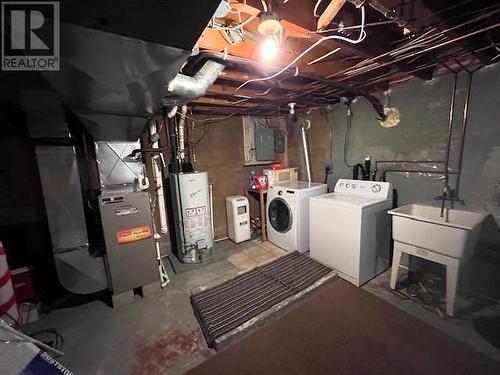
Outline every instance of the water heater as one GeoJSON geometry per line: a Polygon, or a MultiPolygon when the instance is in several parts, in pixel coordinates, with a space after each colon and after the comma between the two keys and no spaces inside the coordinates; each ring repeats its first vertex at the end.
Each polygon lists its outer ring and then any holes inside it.
{"type": "Polygon", "coordinates": [[[211,222],[208,176],[207,172],[191,172],[189,173],[174,173],[170,175],[170,182],[175,224],[175,232],[177,247],[177,255],[180,261],[184,263],[197,263],[206,260],[213,253],[213,242],[211,222]]]}

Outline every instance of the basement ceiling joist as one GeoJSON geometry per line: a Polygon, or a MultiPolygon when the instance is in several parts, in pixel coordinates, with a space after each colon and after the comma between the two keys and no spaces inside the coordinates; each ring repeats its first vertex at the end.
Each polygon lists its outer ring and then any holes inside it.
{"type": "MultiPolygon", "coordinates": [[[[198,46],[203,50],[221,52],[225,49],[231,54],[262,68],[251,71],[242,66],[229,65],[209,93],[212,99],[220,99],[215,108],[204,100],[193,101],[193,109],[205,113],[227,113],[235,103],[260,113],[270,113],[286,106],[287,102],[296,101],[300,107],[323,107],[338,101],[341,96],[352,96],[362,91],[364,95],[374,91],[384,90],[393,85],[415,78],[427,80],[438,74],[449,71],[445,67],[476,66],[494,63],[500,51],[498,46],[500,19],[500,3],[493,0],[470,1],[431,0],[382,0],[348,1],[340,9],[323,33],[316,30],[318,19],[312,12],[318,0],[289,1],[267,0],[267,4],[279,15],[284,31],[281,57],[272,64],[276,67],[285,66],[295,59],[300,53],[325,36],[338,35],[353,39],[358,38],[361,19],[360,10],[353,3],[364,4],[366,16],[365,29],[367,38],[359,44],[352,44],[337,40],[325,40],[291,67],[311,77],[305,83],[303,78],[285,73],[273,79],[248,83],[241,90],[237,89],[246,81],[267,76],[276,69],[262,61],[258,49],[258,42],[261,37],[257,31],[258,16],[262,9],[262,0],[231,0],[232,11],[222,19],[217,19],[226,27],[233,27],[245,21],[243,41],[229,43],[230,32],[209,25],[198,42],[198,46]]],[[[318,7],[318,14],[322,13],[333,0],[323,0],[318,7]]]]}

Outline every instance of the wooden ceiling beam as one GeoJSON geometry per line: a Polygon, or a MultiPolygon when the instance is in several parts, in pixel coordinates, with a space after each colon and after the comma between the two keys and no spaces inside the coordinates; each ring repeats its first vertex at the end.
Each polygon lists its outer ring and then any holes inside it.
{"type": "Polygon", "coordinates": [[[258,104],[254,102],[249,101],[247,102],[242,102],[236,103],[238,102],[238,98],[237,98],[233,101],[217,98],[215,98],[204,96],[193,101],[193,103],[202,104],[214,105],[225,106],[229,106],[237,108],[255,108],[258,104]]]}
{"type": "MultiPolygon", "coordinates": [[[[233,101],[236,101],[242,97],[252,97],[252,98],[264,100],[278,100],[282,98],[282,95],[273,94],[272,89],[270,92],[266,93],[267,90],[253,90],[245,88],[239,90],[237,94],[241,96],[241,97],[235,97],[233,101]]],[[[208,91],[213,94],[230,96],[234,94],[235,89],[233,86],[225,85],[218,83],[214,83],[216,84],[211,85],[208,91]]]]}
{"type": "MultiPolygon", "coordinates": [[[[290,90],[299,90],[304,88],[304,84],[296,82],[286,82],[286,78],[284,82],[278,82],[275,80],[261,81],[253,82],[252,85],[261,86],[267,88],[274,87],[279,89],[290,90]]],[[[237,72],[229,70],[224,70],[221,74],[219,78],[220,79],[239,82],[239,84],[251,79],[258,78],[259,76],[242,72],[237,72]]],[[[279,78],[282,79],[283,77],[279,78]]]]}
{"type": "MultiPolygon", "coordinates": [[[[332,58],[328,64],[305,66],[305,63],[340,47],[343,55],[358,56],[362,58],[369,58],[383,54],[392,47],[391,43],[402,37],[402,31],[398,35],[398,26],[384,25],[372,30],[367,28],[368,37],[363,43],[353,44],[332,40],[323,42],[302,60],[301,66],[304,71],[314,72],[318,75],[328,76],[347,67],[336,67],[336,59],[332,58]]],[[[277,4],[272,9],[284,20],[293,20],[296,26],[309,30],[313,30],[317,27],[313,12],[316,0],[304,0],[294,3],[292,7],[290,2],[281,5],[277,4]]],[[[279,62],[283,66],[297,56],[297,51],[302,51],[308,46],[327,34],[320,34],[313,31],[308,31],[310,38],[305,46],[305,40],[296,40],[287,38],[286,42],[294,45],[295,54],[288,54],[288,58],[279,62]]],[[[359,10],[350,5],[339,8],[342,19],[349,24],[359,22],[359,10]]],[[[366,22],[380,20],[380,15],[371,7],[365,6],[366,16],[366,22]]],[[[405,62],[400,62],[393,64],[403,72],[413,71],[414,66],[405,62]]],[[[432,79],[432,71],[417,71],[414,76],[425,80],[432,79]]],[[[247,2],[258,6],[259,0],[247,0],[247,2]]],[[[357,36],[358,29],[351,33],[357,36]]],[[[331,5],[339,0],[332,0],[331,5]]]]}
{"type": "Polygon", "coordinates": [[[322,30],[326,29],[331,22],[345,4],[347,0],[331,0],[327,7],[324,11],[319,18],[317,22],[317,30],[322,30]]]}

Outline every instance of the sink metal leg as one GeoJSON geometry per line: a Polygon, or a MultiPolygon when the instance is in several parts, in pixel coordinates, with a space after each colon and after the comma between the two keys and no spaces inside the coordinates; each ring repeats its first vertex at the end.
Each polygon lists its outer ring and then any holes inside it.
{"type": "Polygon", "coordinates": [[[447,315],[452,316],[454,315],[455,302],[457,291],[458,274],[459,270],[459,265],[452,265],[448,264],[446,268],[446,309],[447,315]]]}
{"type": "Polygon", "coordinates": [[[397,250],[396,245],[394,248],[392,266],[391,270],[390,287],[391,289],[395,289],[398,276],[398,272],[399,270],[402,252],[398,248],[397,250]]]}
{"type": "Polygon", "coordinates": [[[408,268],[401,264],[402,255],[414,256],[441,264],[446,267],[446,311],[447,315],[452,316],[454,315],[456,295],[457,293],[458,275],[460,270],[461,263],[460,259],[444,255],[410,245],[400,243],[396,241],[394,243],[394,251],[391,271],[390,284],[390,289],[396,289],[396,284],[398,277],[398,272],[400,268],[408,268]]]}

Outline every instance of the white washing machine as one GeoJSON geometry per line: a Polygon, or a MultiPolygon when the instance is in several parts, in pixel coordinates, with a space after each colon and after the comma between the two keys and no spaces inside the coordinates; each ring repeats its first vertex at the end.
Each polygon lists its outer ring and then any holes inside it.
{"type": "Polygon", "coordinates": [[[327,190],[327,184],[312,183],[299,181],[295,181],[274,185],[268,189],[267,204],[267,232],[269,241],[282,248],[288,251],[294,251],[305,252],[309,250],[309,198],[318,195],[325,194],[327,190]]]}
{"type": "Polygon", "coordinates": [[[392,208],[392,184],[384,182],[338,179],[333,193],[311,198],[310,203],[310,256],[315,259],[337,270],[339,276],[355,285],[360,286],[388,268],[390,264],[391,219],[387,211],[392,208]]]}

